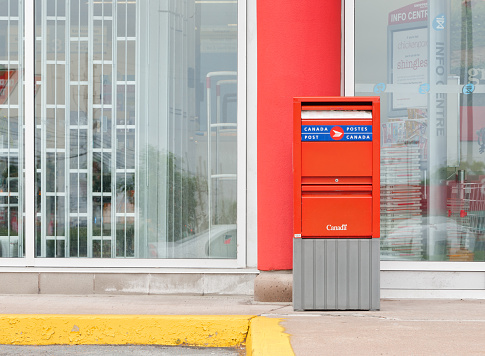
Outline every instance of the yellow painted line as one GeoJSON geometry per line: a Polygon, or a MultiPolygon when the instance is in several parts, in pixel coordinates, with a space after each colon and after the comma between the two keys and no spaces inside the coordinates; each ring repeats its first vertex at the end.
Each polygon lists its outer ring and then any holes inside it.
{"type": "Polygon", "coordinates": [[[239,345],[245,342],[248,332],[250,320],[255,317],[250,315],[241,316],[237,315],[215,316],[186,316],[116,315],[17,315],[0,315],[0,344],[23,345],[86,344],[132,344],[155,345],[186,345],[208,347],[230,347],[239,345]]]}
{"type": "Polygon", "coordinates": [[[182,315],[174,316],[132,315],[53,315],[47,314],[37,315],[18,314],[14,315],[0,315],[0,344],[20,345],[93,344],[113,344],[117,345],[128,344],[151,345],[182,345],[208,347],[231,347],[240,345],[246,342],[246,351],[248,356],[294,355],[290,342],[289,336],[280,325],[282,319],[251,316],[253,315],[199,316],[182,315]]]}
{"type": "Polygon", "coordinates": [[[279,324],[283,319],[263,317],[256,317],[251,320],[246,346],[246,352],[247,356],[281,356],[294,355],[294,353],[290,343],[290,336],[284,332],[284,328],[279,324]]]}

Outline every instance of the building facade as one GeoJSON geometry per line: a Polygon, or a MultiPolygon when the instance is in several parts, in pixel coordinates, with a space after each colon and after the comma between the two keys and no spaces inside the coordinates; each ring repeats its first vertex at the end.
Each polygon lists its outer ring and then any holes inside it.
{"type": "Polygon", "coordinates": [[[0,100],[0,180],[0,276],[2,293],[138,293],[253,294],[256,276],[272,271],[274,276],[292,270],[292,97],[372,95],[381,97],[381,296],[386,297],[450,297],[485,298],[485,145],[485,122],[481,115],[482,81],[481,53],[485,36],[479,25],[485,14],[483,1],[333,0],[272,3],[261,1],[152,0],[144,1],[45,0],[27,1],[0,0],[0,70],[2,74],[0,100]]]}

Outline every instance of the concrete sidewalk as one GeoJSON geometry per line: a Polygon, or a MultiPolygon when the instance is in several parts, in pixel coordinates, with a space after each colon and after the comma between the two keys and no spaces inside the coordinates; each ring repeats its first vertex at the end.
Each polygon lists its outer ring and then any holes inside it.
{"type": "MultiPolygon", "coordinates": [[[[193,319],[193,316],[214,316],[228,321],[231,326],[235,320],[247,320],[256,316],[263,316],[267,319],[282,319],[280,323],[290,337],[291,345],[296,355],[334,355],[349,354],[372,355],[376,354],[393,355],[411,354],[416,355],[454,355],[459,354],[476,355],[485,354],[485,339],[482,334],[485,329],[485,300],[381,300],[381,311],[305,312],[294,312],[291,303],[259,303],[246,296],[214,296],[120,295],[116,296],[102,295],[76,296],[60,295],[0,295],[0,314],[32,315],[45,314],[82,315],[95,318],[103,315],[108,319],[109,315],[142,316],[175,316],[184,320],[193,319]]],[[[259,330],[273,328],[270,324],[259,324],[259,330]]],[[[259,349],[259,354],[268,355],[267,349],[263,352],[259,349]]],[[[270,343],[266,342],[265,347],[271,347],[270,343]]]]}

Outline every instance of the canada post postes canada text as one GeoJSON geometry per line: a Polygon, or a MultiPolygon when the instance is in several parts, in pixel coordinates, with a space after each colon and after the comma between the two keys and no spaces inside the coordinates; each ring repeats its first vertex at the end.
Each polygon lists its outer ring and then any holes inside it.
{"type": "Polygon", "coordinates": [[[301,141],[326,141],[330,142],[366,141],[372,141],[372,125],[301,125],[301,141]]]}

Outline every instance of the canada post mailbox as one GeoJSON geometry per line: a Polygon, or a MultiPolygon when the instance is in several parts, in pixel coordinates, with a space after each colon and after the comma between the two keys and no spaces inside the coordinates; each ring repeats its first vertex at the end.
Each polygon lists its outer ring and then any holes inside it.
{"type": "Polygon", "coordinates": [[[380,103],[378,97],[311,97],[307,98],[294,98],[294,122],[293,155],[294,199],[293,302],[294,310],[379,310],[379,290],[380,182],[380,103]]]}

